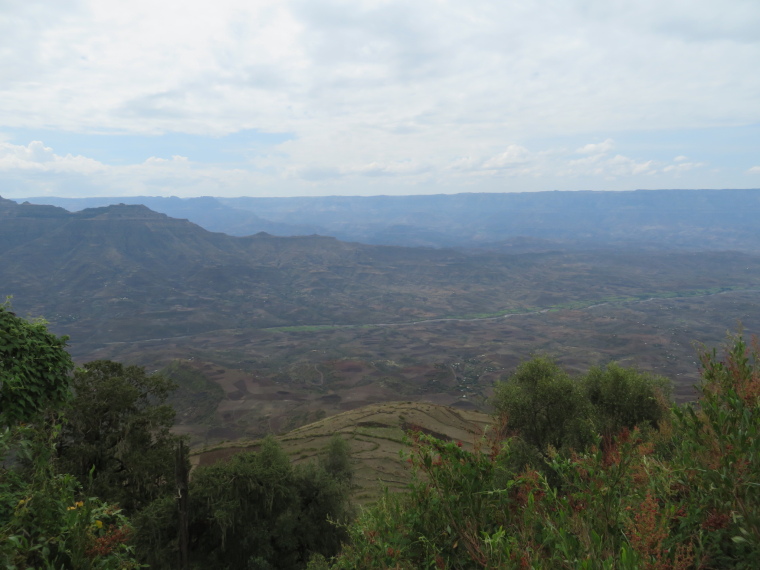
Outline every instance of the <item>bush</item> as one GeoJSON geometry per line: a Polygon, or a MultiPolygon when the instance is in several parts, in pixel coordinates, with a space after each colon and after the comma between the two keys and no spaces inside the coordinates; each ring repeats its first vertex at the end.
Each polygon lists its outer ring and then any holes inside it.
{"type": "Polygon", "coordinates": [[[556,449],[567,447],[582,447],[593,441],[592,425],[589,420],[590,408],[578,383],[574,380],[551,359],[544,356],[537,356],[519,366],[513,375],[504,382],[497,383],[492,403],[505,422],[505,426],[508,431],[516,434],[544,454],[550,446],[556,449]]]}
{"type": "MultiPolygon", "coordinates": [[[[755,340],[749,347],[740,336],[731,338],[723,354],[704,350],[701,355],[703,383],[699,403],[667,412],[660,394],[661,380],[614,367],[592,371],[585,386],[593,401],[594,419],[608,432],[585,449],[558,451],[552,448],[552,430],[541,428],[522,441],[516,436],[502,440],[495,431],[483,438],[471,454],[456,445],[418,434],[413,436],[410,461],[416,474],[407,495],[385,496],[350,528],[351,542],[333,562],[333,568],[618,568],[623,569],[760,568],[760,346],[755,340]],[[520,453],[524,441],[546,445],[542,458],[549,476],[529,466],[515,473],[513,453],[520,453]],[[624,401],[619,407],[613,395],[624,401]],[[630,424],[647,425],[643,430],[630,424]]],[[[512,391],[524,400],[510,409],[535,409],[540,420],[546,422],[545,410],[560,407],[555,395],[559,387],[568,388],[567,380],[550,361],[536,360],[520,369],[511,388],[501,387],[497,395],[503,398],[512,391]],[[531,396],[549,393],[549,403],[545,408],[529,406],[531,396]]],[[[514,414],[530,428],[530,417],[514,414]]],[[[501,398],[503,412],[510,404],[501,398]]],[[[559,418],[568,418],[560,409],[559,418]]]]}
{"type": "Polygon", "coordinates": [[[81,486],[72,475],[55,473],[55,443],[60,426],[43,429],[38,426],[34,428],[6,429],[0,445],[0,462],[14,446],[15,457],[28,463],[30,467],[23,477],[13,468],[0,467],[0,565],[4,568],[74,568],[86,570],[92,568],[137,568],[132,547],[128,543],[132,530],[130,523],[118,508],[98,499],[81,495],[81,486]]]}
{"type": "Polygon", "coordinates": [[[631,368],[625,368],[613,363],[603,368],[593,367],[580,381],[582,391],[592,408],[592,419],[596,431],[602,435],[608,437],[616,435],[624,428],[632,429],[637,426],[649,425],[656,428],[660,421],[667,418],[669,413],[670,382],[665,378],[641,372],[631,368]]]}

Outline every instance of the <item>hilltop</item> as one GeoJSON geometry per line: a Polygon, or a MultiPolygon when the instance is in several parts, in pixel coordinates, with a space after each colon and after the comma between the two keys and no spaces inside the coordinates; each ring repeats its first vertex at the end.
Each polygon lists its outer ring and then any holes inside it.
{"type": "MultiPolygon", "coordinates": [[[[492,418],[484,413],[425,403],[401,402],[388,402],[363,407],[335,415],[301,427],[276,437],[284,450],[297,463],[310,461],[325,449],[330,438],[337,433],[348,442],[354,469],[354,499],[361,503],[373,502],[385,488],[392,492],[405,490],[411,478],[411,472],[406,463],[406,458],[401,452],[409,452],[404,440],[407,431],[416,430],[446,441],[458,441],[469,451],[492,422],[492,418]]],[[[225,460],[236,453],[259,450],[259,441],[238,440],[208,448],[202,448],[191,455],[192,466],[206,465],[225,460]]]]}

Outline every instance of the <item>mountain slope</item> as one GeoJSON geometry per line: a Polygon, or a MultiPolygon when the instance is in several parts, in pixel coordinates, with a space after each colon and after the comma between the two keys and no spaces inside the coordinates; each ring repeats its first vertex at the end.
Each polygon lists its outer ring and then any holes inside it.
{"type": "Polygon", "coordinates": [[[361,245],[318,236],[280,238],[265,234],[237,238],[207,231],[189,221],[171,218],[137,205],[118,205],[69,213],[59,208],[17,204],[0,202],[0,295],[15,295],[14,305],[24,314],[44,315],[59,331],[75,336],[75,342],[99,343],[172,337],[223,329],[245,329],[300,325],[355,325],[515,312],[617,296],[710,287],[745,287],[753,283],[759,268],[753,257],[737,253],[673,254],[548,252],[528,255],[470,254],[452,250],[361,245]]]}
{"type": "MultiPolygon", "coordinates": [[[[404,441],[405,433],[410,430],[418,430],[444,440],[461,441],[465,449],[470,449],[492,422],[492,417],[484,413],[419,402],[389,402],[366,406],[332,416],[285,433],[276,438],[295,463],[313,460],[325,448],[333,435],[338,434],[348,442],[355,474],[353,496],[360,504],[378,499],[385,487],[392,492],[402,491],[411,479],[411,473],[403,455],[408,449],[404,441]]],[[[191,457],[192,466],[206,465],[225,460],[237,453],[257,450],[260,442],[240,440],[234,442],[196,451],[191,457]]]]}

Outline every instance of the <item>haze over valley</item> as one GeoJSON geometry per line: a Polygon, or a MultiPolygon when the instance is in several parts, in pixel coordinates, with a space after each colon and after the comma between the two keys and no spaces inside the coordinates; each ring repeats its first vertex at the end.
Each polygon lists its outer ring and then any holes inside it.
{"type": "Polygon", "coordinates": [[[69,207],[0,201],[0,281],[20,315],[45,316],[54,332],[70,335],[70,351],[79,362],[105,358],[166,370],[183,384],[175,398],[183,430],[196,444],[282,432],[331,414],[373,403],[403,399],[487,411],[491,386],[533,353],[549,353],[571,371],[614,360],[672,378],[677,401],[691,400],[698,373],[693,342],[717,343],[741,321],[748,333],[755,333],[760,312],[760,246],[753,223],[760,213],[760,191],[686,191],[297,199],[132,199],[199,222],[216,232],[118,198],[48,201],[69,207]],[[218,232],[228,222],[233,228],[277,231],[237,237],[218,232]],[[328,235],[296,235],[314,229],[333,231],[350,242],[328,235]]]}

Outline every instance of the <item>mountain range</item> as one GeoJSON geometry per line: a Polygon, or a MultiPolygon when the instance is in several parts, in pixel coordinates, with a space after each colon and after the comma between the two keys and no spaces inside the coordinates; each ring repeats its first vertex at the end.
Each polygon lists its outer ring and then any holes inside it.
{"type": "Polygon", "coordinates": [[[279,236],[319,234],[368,244],[414,246],[475,248],[511,251],[540,251],[559,247],[580,249],[635,248],[650,250],[727,250],[756,251],[760,246],[760,232],[756,232],[756,221],[760,213],[760,189],[721,190],[656,190],[621,192],[583,191],[406,196],[254,198],[105,197],[76,199],[45,197],[27,198],[30,203],[58,205],[73,210],[117,204],[141,204],[173,217],[185,218],[211,231],[241,236],[264,232],[279,236]]]}
{"type": "MultiPolygon", "coordinates": [[[[70,335],[69,349],[77,362],[107,358],[170,371],[182,387],[176,401],[186,431],[198,443],[287,430],[332,413],[399,398],[482,409],[494,381],[536,350],[556,355],[562,365],[578,371],[613,359],[674,378],[678,400],[690,399],[696,375],[692,341],[716,342],[741,319],[748,333],[756,332],[760,305],[760,255],[749,246],[758,238],[738,222],[735,236],[745,231],[744,251],[717,251],[644,246],[641,241],[624,246],[517,236],[497,245],[453,248],[371,245],[317,235],[279,237],[263,232],[241,237],[209,231],[186,219],[178,219],[137,204],[119,204],[71,211],[55,206],[0,200],[0,296],[10,295],[17,315],[47,318],[54,333],[70,335]]],[[[709,224],[701,239],[721,232],[709,224]]],[[[751,205],[736,216],[743,220],[751,205]]]]}
{"type": "MultiPolygon", "coordinates": [[[[367,245],[318,235],[278,237],[265,233],[239,237],[206,230],[187,220],[173,218],[142,205],[120,204],[71,212],[52,205],[21,204],[0,198],[0,294],[14,295],[14,305],[28,314],[41,315],[79,342],[118,342],[181,336],[216,330],[251,329],[293,326],[367,325],[519,313],[572,304],[696,289],[746,287],[760,270],[753,255],[734,252],[702,253],[603,248],[593,251],[558,247],[535,253],[514,253],[508,249],[478,250],[367,245]]],[[[750,207],[736,213],[742,220],[750,207]]]]}

